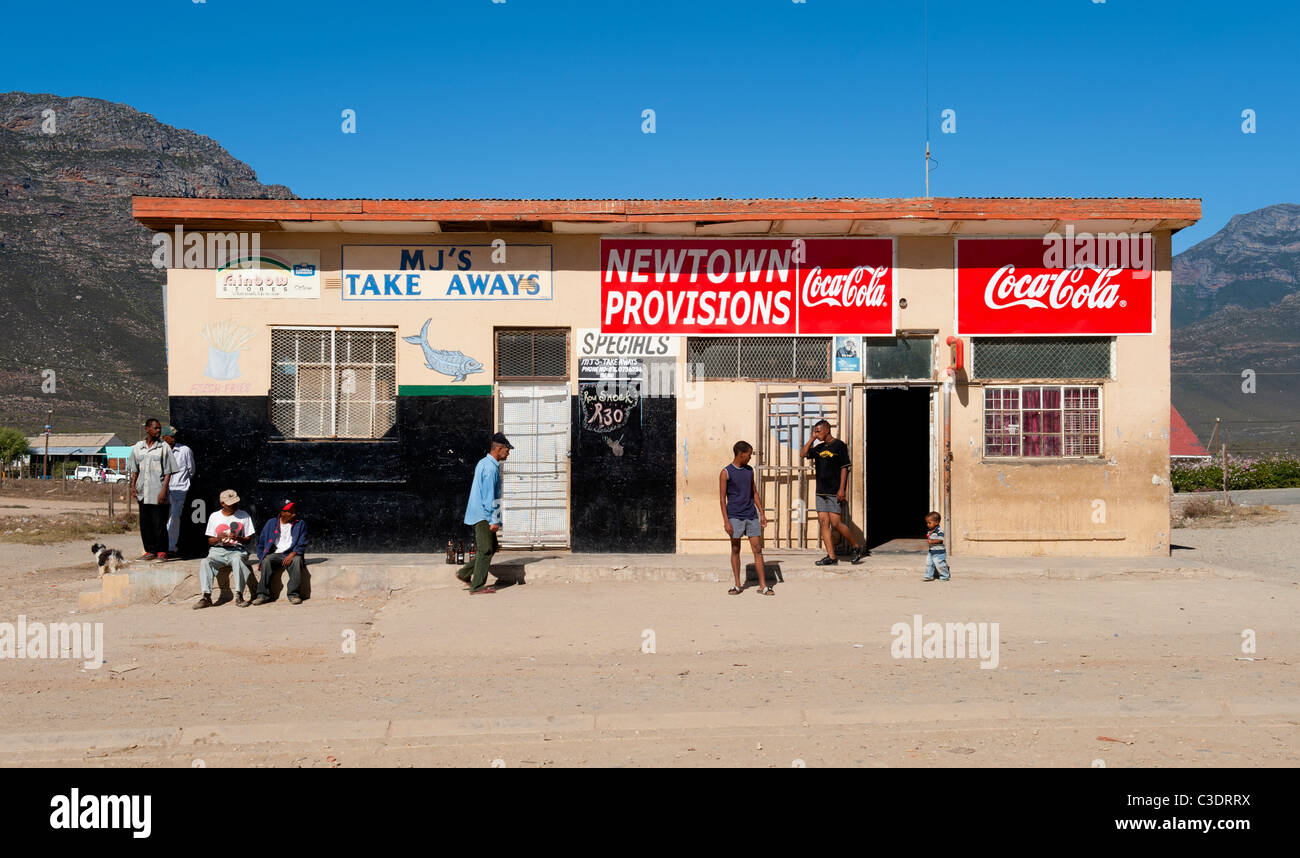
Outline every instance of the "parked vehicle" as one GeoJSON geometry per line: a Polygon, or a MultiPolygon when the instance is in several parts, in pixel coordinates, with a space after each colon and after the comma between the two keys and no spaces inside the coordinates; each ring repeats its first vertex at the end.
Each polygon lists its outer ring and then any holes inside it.
{"type": "Polygon", "coordinates": [[[73,473],[67,475],[64,479],[87,482],[106,482],[112,484],[127,481],[128,476],[113,469],[103,468],[99,466],[78,466],[73,473]]]}

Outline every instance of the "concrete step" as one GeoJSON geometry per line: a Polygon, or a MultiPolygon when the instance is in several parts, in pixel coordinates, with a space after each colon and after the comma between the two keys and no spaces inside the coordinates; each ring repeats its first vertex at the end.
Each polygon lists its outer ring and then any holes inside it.
{"type": "MultiPolygon", "coordinates": [[[[500,553],[492,564],[491,577],[512,584],[647,581],[724,583],[732,581],[729,554],[584,554],[512,551],[500,553]]],[[[457,566],[445,564],[441,555],[401,554],[332,554],[310,557],[303,594],[309,598],[376,593],[387,595],[404,590],[453,588],[463,586],[453,576],[457,566]]],[[[1157,574],[1163,577],[1234,577],[1240,573],[1212,570],[1204,563],[1176,557],[1130,558],[980,558],[950,558],[954,579],[1079,579],[1131,574],[1157,574]]],[[[198,596],[198,559],[143,565],[115,575],[105,575],[96,590],[79,595],[79,609],[86,611],[122,605],[184,600],[198,596]]],[[[921,577],[926,559],[921,552],[874,554],[855,566],[844,559],[835,567],[816,567],[817,552],[786,552],[765,555],[768,578],[772,583],[803,579],[921,577]]],[[[757,575],[751,557],[742,553],[748,580],[756,583],[757,575]]],[[[229,572],[218,575],[220,589],[229,590],[229,572]]],[[[281,573],[271,589],[277,597],[285,580],[281,573]]]]}

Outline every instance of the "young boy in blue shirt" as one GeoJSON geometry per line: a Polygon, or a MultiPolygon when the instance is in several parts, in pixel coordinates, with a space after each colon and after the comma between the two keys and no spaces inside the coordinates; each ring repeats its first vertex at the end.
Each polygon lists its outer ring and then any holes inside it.
{"type": "Polygon", "coordinates": [[[927,532],[926,536],[928,547],[926,569],[923,581],[933,581],[937,570],[940,581],[950,581],[950,572],[946,559],[946,550],[944,542],[944,534],[940,525],[941,517],[937,511],[931,511],[926,515],[927,532]]]}

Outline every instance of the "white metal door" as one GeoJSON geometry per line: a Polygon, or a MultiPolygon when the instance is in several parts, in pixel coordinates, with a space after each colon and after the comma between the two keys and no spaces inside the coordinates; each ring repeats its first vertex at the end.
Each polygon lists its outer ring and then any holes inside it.
{"type": "Polygon", "coordinates": [[[568,385],[516,385],[500,384],[498,390],[498,423],[514,448],[503,467],[502,527],[499,539],[502,546],[516,548],[569,547],[568,462],[570,436],[570,397],[568,385]]]}

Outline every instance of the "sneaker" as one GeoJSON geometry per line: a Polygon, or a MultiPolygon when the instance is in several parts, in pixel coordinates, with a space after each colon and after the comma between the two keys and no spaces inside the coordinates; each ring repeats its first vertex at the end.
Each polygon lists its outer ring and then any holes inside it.
{"type": "Polygon", "coordinates": [[[298,594],[292,593],[287,596],[289,603],[295,605],[301,604],[303,600],[301,598],[298,594]]]}
{"type": "MultiPolygon", "coordinates": [[[[851,556],[851,563],[855,565],[859,564],[864,554],[864,550],[860,547],[855,546],[852,551],[851,556]]],[[[869,555],[869,551],[865,553],[869,555]]]]}
{"type": "Polygon", "coordinates": [[[158,552],[153,559],[157,562],[163,562],[167,560],[167,552],[158,552]]]}
{"type": "Polygon", "coordinates": [[[263,605],[270,601],[268,597],[260,593],[252,600],[252,605],[257,606],[263,605]]]}
{"type": "Polygon", "coordinates": [[[921,580],[924,582],[931,582],[936,580],[935,578],[929,577],[923,577],[921,580]]]}
{"type": "Polygon", "coordinates": [[[204,593],[198,601],[193,606],[194,610],[212,607],[213,603],[209,593],[204,593]]]}
{"type": "Polygon", "coordinates": [[[469,595],[486,594],[491,594],[496,592],[496,588],[493,586],[485,586],[475,590],[470,590],[469,595]]]}
{"type": "Polygon", "coordinates": [[[235,599],[235,605],[238,607],[246,607],[252,603],[244,599],[242,593],[237,593],[235,599]]]}
{"type": "Polygon", "coordinates": [[[828,555],[815,562],[815,566],[824,566],[837,565],[839,561],[837,558],[832,558],[828,555]]]}

